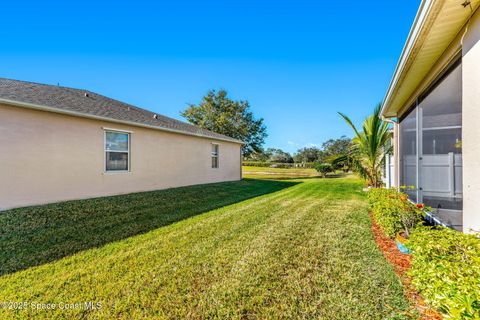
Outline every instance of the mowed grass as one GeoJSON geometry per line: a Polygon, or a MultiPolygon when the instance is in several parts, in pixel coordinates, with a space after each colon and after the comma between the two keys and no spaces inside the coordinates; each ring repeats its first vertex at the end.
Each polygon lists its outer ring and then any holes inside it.
{"type": "MultiPolygon", "coordinates": [[[[344,179],[313,179],[299,180],[297,184],[274,181],[268,183],[288,183],[276,188],[262,181],[249,180],[229,183],[229,193],[222,196],[217,208],[136,236],[132,236],[95,248],[90,248],[56,261],[0,277],[1,300],[53,303],[101,302],[101,308],[96,310],[14,310],[0,309],[0,318],[53,318],[132,319],[147,318],[168,319],[386,319],[399,316],[407,306],[400,282],[375,245],[372,234],[361,183],[354,178],[344,179]],[[267,186],[273,189],[254,198],[241,200],[233,193],[242,191],[246,184],[260,188],[267,186]],[[230,196],[237,200],[227,201],[230,196]]],[[[177,201],[187,201],[194,207],[218,185],[206,185],[187,199],[179,195],[177,201]]],[[[116,196],[107,201],[121,201],[116,196]]],[[[131,214],[136,215],[136,209],[131,206],[131,214]]],[[[144,206],[156,206],[153,201],[144,206]]],[[[124,220],[119,218],[119,229],[124,220]]]]}
{"type": "Polygon", "coordinates": [[[0,213],[0,275],[16,271],[55,260],[89,248],[96,247],[155,229],[207,211],[292,186],[296,182],[288,182],[253,180],[242,180],[244,181],[192,186],[172,189],[77,201],[71,201],[47,205],[16,209],[0,213]]]}

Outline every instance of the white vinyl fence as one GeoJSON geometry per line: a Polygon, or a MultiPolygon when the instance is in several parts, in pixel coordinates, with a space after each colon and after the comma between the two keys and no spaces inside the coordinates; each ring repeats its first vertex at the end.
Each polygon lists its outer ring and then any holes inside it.
{"type": "Polygon", "coordinates": [[[391,155],[386,155],[384,173],[383,181],[386,188],[394,187],[394,163],[395,165],[394,157],[391,155]]]}
{"type": "MultiPolygon", "coordinates": [[[[424,155],[418,159],[418,164],[421,170],[418,170],[418,185],[423,196],[431,197],[454,198],[462,198],[462,154],[447,153],[449,154],[429,155],[424,155]]],[[[414,155],[405,155],[403,161],[403,184],[408,186],[410,185],[414,186],[417,185],[417,157],[414,155]]]]}

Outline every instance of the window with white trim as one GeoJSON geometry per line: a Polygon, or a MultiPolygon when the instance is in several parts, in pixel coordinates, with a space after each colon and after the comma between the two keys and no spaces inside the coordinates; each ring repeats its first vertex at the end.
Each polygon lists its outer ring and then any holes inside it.
{"type": "Polygon", "coordinates": [[[212,164],[212,168],[219,168],[219,145],[217,144],[213,144],[212,142],[211,158],[212,164]]]}
{"type": "Polygon", "coordinates": [[[130,135],[129,133],[105,130],[105,172],[113,172],[130,171],[130,135]]]}

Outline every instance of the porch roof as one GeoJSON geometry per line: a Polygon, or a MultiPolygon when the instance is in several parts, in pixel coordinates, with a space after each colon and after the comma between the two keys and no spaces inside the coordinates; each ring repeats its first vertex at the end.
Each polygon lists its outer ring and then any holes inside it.
{"type": "Polygon", "coordinates": [[[412,27],[404,47],[383,103],[381,115],[388,118],[400,116],[415,91],[437,61],[463,28],[480,4],[480,0],[422,0],[412,27]]]}

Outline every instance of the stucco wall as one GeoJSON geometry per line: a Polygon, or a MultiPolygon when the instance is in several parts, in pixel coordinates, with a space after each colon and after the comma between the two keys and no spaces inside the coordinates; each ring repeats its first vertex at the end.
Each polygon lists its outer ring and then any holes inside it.
{"type": "Polygon", "coordinates": [[[480,231],[480,42],[480,11],[477,11],[469,24],[467,32],[464,37],[462,50],[463,58],[462,62],[463,66],[462,73],[463,71],[463,114],[462,119],[463,123],[462,134],[463,166],[463,193],[464,197],[463,214],[463,220],[464,232],[469,232],[473,230],[480,231]]]}
{"type": "Polygon", "coordinates": [[[241,161],[239,144],[131,126],[9,106],[0,105],[0,209],[62,201],[168,188],[189,185],[237,180],[241,179],[241,161]],[[104,127],[131,131],[131,172],[121,173],[104,173],[104,127]],[[219,169],[211,168],[211,142],[220,144],[219,169]]]}

